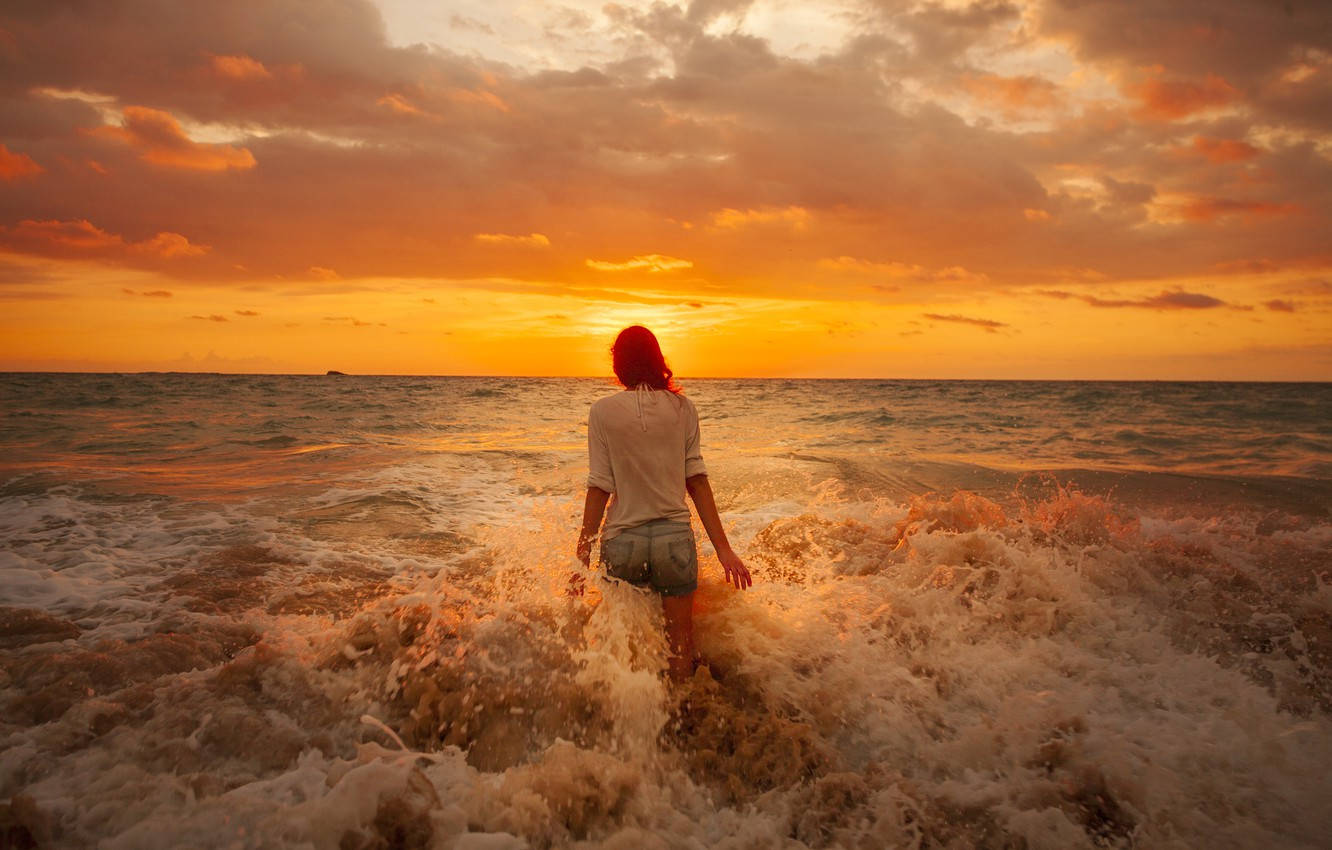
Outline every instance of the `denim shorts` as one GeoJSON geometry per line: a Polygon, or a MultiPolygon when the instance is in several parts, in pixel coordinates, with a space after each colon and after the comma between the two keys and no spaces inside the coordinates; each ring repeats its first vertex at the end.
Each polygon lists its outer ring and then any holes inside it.
{"type": "Polygon", "coordinates": [[[616,537],[602,541],[600,559],[606,574],[641,587],[649,587],[664,596],[680,596],[689,594],[697,588],[698,562],[694,536],[690,523],[670,520],[656,520],[621,531],[616,537]]]}

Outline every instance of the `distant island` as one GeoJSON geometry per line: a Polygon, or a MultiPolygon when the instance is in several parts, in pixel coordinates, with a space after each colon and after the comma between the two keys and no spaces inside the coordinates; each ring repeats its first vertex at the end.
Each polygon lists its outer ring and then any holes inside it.
{"type": "Polygon", "coordinates": [[[344,376],[347,374],[341,371],[333,370],[328,370],[325,375],[332,376],[344,376]]]}

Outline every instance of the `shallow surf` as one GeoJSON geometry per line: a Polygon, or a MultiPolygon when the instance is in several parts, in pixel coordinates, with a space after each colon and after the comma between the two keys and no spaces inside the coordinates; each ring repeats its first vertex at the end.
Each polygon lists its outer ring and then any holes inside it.
{"type": "Polygon", "coordinates": [[[0,703],[0,829],[9,840],[64,847],[1192,847],[1318,847],[1332,831],[1325,790],[1332,785],[1332,539],[1328,386],[951,382],[687,381],[702,414],[704,450],[725,519],[757,582],[743,595],[728,588],[704,545],[697,638],[710,667],[680,689],[666,686],[658,607],[636,590],[594,578],[584,596],[567,595],[584,466],[586,404],[612,388],[586,380],[0,375],[0,703]]]}

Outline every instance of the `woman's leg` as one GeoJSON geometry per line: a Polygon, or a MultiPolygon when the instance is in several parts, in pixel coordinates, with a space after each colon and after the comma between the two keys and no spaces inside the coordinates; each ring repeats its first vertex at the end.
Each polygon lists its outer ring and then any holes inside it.
{"type": "Polygon", "coordinates": [[[694,671],[694,650],[692,617],[693,605],[693,591],[687,594],[678,596],[662,596],[662,602],[668,646],[672,654],[669,660],[669,670],[671,678],[677,681],[682,681],[691,677],[694,671]]]}

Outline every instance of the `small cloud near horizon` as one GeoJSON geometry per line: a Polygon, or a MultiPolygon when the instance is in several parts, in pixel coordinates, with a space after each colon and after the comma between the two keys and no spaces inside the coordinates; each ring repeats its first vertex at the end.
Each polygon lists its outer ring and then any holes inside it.
{"type": "Polygon", "coordinates": [[[326,316],[322,319],[327,322],[345,322],[355,327],[361,327],[370,326],[375,323],[360,320],[352,316],[326,316]]]}
{"type": "Polygon", "coordinates": [[[1229,306],[1238,309],[1245,309],[1209,295],[1178,290],[1174,291],[1164,291],[1155,296],[1138,299],[1104,299],[1091,295],[1074,293],[1061,290],[1039,290],[1038,295],[1061,300],[1076,299],[1098,308],[1138,308],[1162,311],[1171,310],[1188,310],[1209,309],[1229,306]]]}
{"type": "Polygon", "coordinates": [[[473,236],[474,240],[483,244],[502,245],[517,245],[527,247],[549,247],[551,243],[548,237],[540,233],[533,232],[527,235],[517,235],[498,233],[478,233],[473,236]]]}
{"type": "MultiPolygon", "coordinates": [[[[989,276],[981,272],[974,272],[960,266],[951,266],[940,268],[929,268],[916,264],[897,262],[879,262],[843,255],[820,259],[817,264],[819,268],[832,271],[879,275],[893,279],[918,282],[967,283],[983,284],[989,282],[989,276]]],[[[884,291],[896,291],[898,287],[877,283],[874,288],[884,291]]]]}
{"type": "Polygon", "coordinates": [[[228,320],[225,316],[218,314],[211,314],[207,316],[194,314],[187,317],[188,319],[218,322],[227,322],[228,320]]]}
{"type": "Polygon", "coordinates": [[[793,205],[785,207],[775,207],[767,206],[759,208],[741,210],[727,207],[712,213],[712,226],[718,229],[733,230],[754,225],[783,225],[795,230],[805,230],[811,218],[810,212],[804,207],[793,205]]]}
{"type": "Polygon", "coordinates": [[[608,261],[588,259],[584,261],[588,267],[598,271],[614,272],[640,270],[655,273],[692,268],[694,264],[689,260],[654,253],[643,255],[637,255],[624,262],[619,263],[608,261]]]}
{"type": "Polygon", "coordinates": [[[923,314],[925,318],[936,321],[940,321],[971,325],[982,329],[990,333],[995,333],[998,329],[1009,327],[1008,323],[1001,322],[994,320],[951,314],[946,315],[931,313],[923,314]]]}

